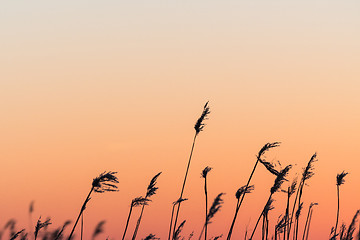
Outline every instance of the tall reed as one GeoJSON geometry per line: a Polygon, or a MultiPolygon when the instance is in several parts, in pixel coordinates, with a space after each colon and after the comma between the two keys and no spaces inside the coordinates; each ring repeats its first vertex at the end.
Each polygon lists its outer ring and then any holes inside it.
{"type": "MultiPolygon", "coordinates": [[[[205,125],[204,122],[208,117],[210,113],[210,109],[208,105],[207,101],[203,108],[203,111],[201,115],[195,124],[194,129],[195,129],[195,133],[188,161],[184,179],[182,186],[180,195],[179,199],[182,199],[188,174],[191,161],[194,148],[196,140],[197,137],[200,132],[203,131],[205,125]]],[[[175,231],[180,210],[181,202],[178,202],[174,221],[173,232],[173,240],[175,237],[175,231]]]]}
{"type": "MultiPolygon", "coordinates": [[[[147,188],[145,198],[146,199],[150,201],[151,201],[149,198],[154,195],[155,195],[158,188],[159,187],[155,187],[157,179],[160,176],[161,172],[160,172],[154,176],[151,180],[147,188]]],[[[143,204],[142,207],[141,212],[136,225],[132,238],[132,240],[135,240],[136,238],[137,233],[142,219],[142,217],[144,210],[145,205],[147,205],[148,204],[143,204]]]]}
{"type": "Polygon", "coordinates": [[[150,200],[140,196],[141,197],[139,197],[132,199],[128,216],[126,223],[125,229],[122,238],[122,240],[124,240],[128,226],[130,219],[132,211],[133,208],[138,206],[147,205],[150,200]]]}
{"type": "Polygon", "coordinates": [[[287,195],[287,201],[285,213],[284,218],[284,224],[283,235],[284,233],[283,239],[285,240],[286,238],[286,233],[287,227],[289,223],[289,214],[290,200],[291,196],[295,193],[296,189],[297,182],[297,178],[294,178],[293,182],[291,184],[285,192],[285,190],[281,190],[281,191],[286,193],[287,195]]]}
{"type": "MultiPolygon", "coordinates": [[[[207,185],[207,176],[208,172],[213,168],[207,166],[207,167],[204,168],[201,174],[201,177],[205,179],[204,187],[205,195],[205,221],[206,221],[208,213],[208,202],[207,185]]],[[[207,239],[207,224],[205,227],[205,236],[204,234],[205,240],[207,239]]]]}
{"type": "Polygon", "coordinates": [[[260,220],[264,213],[266,207],[272,200],[272,195],[279,190],[282,184],[286,179],[286,177],[288,173],[292,166],[293,165],[289,165],[284,168],[284,169],[280,171],[275,180],[273,185],[270,190],[270,194],[268,199],[258,219],[256,223],[253,231],[251,235],[250,240],[253,239],[255,232],[260,220]]]}
{"type": "Polygon", "coordinates": [[[265,206],[263,213],[263,217],[262,232],[262,238],[263,240],[268,239],[269,222],[268,218],[269,210],[270,212],[274,208],[272,204],[274,200],[271,198],[267,203],[265,206]]]}
{"type": "MultiPolygon", "coordinates": [[[[270,162],[265,161],[263,157],[266,152],[272,148],[278,147],[280,144],[280,142],[275,142],[271,143],[266,143],[260,150],[256,157],[257,159],[255,163],[249,178],[246,185],[244,186],[248,187],[258,164],[260,162],[265,166],[268,171],[277,176],[279,173],[270,162]]],[[[245,196],[247,192],[244,192],[241,197],[241,199],[237,201],[237,205],[235,211],[235,213],[227,236],[227,240],[230,240],[238,213],[245,196]]]]}
{"type": "Polygon", "coordinates": [[[80,210],[80,212],[68,238],[68,240],[70,240],[73,234],[77,224],[81,216],[84,211],[92,193],[93,192],[99,193],[110,192],[118,191],[116,184],[118,183],[118,178],[115,176],[116,172],[112,172],[111,171],[107,172],[102,173],[97,177],[93,179],[91,188],[80,210]]]}
{"type": "Polygon", "coordinates": [[[317,160],[317,155],[315,152],[310,159],[307,165],[303,170],[302,177],[299,184],[296,195],[295,197],[293,206],[290,219],[289,220],[289,225],[287,235],[287,239],[291,238],[290,237],[291,228],[297,202],[298,202],[298,209],[300,206],[300,204],[304,186],[306,181],[311,178],[314,174],[313,169],[314,171],[314,167],[313,165],[317,160]]]}
{"type": "Polygon", "coordinates": [[[335,239],[336,238],[338,222],[339,217],[340,205],[340,187],[345,181],[345,177],[348,173],[343,171],[343,172],[339,174],[338,173],[336,177],[337,195],[337,214],[335,227],[334,232],[335,239]]]}

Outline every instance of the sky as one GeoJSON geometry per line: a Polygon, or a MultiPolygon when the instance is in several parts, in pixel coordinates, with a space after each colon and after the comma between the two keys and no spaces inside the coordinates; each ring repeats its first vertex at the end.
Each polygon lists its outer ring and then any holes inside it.
{"type": "MultiPolygon", "coordinates": [[[[30,227],[28,209],[31,201],[35,201],[31,224],[34,225],[39,216],[52,218],[51,230],[62,225],[68,218],[74,221],[91,186],[92,179],[105,171],[118,171],[119,192],[94,194],[84,216],[86,236],[90,236],[98,221],[106,220],[104,238],[118,239],[122,236],[131,200],[144,194],[151,178],[159,172],[158,192],[145,210],[138,236],[142,238],[152,233],[163,239],[167,237],[172,204],[179,196],[194,133],[194,124],[208,100],[211,111],[204,130],[198,136],[184,194],[189,200],[181,206],[180,220],[187,220],[182,234],[186,237],[193,231],[197,238],[204,220],[204,179],[200,178],[200,171],[207,166],[213,167],[208,176],[209,203],[219,192],[224,192],[224,205],[209,226],[209,237],[228,233],[236,202],[234,194],[240,186],[245,185],[256,159],[256,154],[265,143],[280,141],[281,146],[268,152],[266,156],[269,161],[281,161],[282,167],[293,164],[289,179],[300,174],[315,151],[319,158],[315,165],[315,174],[309,181],[303,192],[304,210],[313,202],[320,203],[314,209],[310,233],[310,239],[326,239],[336,219],[336,175],[344,170],[349,172],[341,189],[340,223],[349,224],[358,207],[360,176],[359,154],[360,86],[360,24],[360,1],[286,0],[158,1],[29,1],[2,1],[0,11],[0,67],[0,148],[2,192],[0,199],[0,227],[11,218],[18,219],[18,229],[30,227]]],[[[243,237],[246,226],[251,231],[267,199],[274,177],[260,165],[253,176],[255,191],[246,196],[235,227],[233,238],[243,237]]],[[[270,226],[274,226],[280,214],[284,213],[286,195],[280,192],[275,194],[275,209],[270,212],[270,226]]],[[[138,207],[133,213],[126,239],[130,238],[140,211],[138,207]]],[[[300,231],[305,223],[305,211],[300,219],[300,231]]]]}

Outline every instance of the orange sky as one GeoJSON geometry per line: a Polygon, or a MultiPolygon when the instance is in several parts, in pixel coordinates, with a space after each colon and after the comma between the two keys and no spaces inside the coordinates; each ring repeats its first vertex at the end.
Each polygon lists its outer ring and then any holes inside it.
{"type": "MultiPolygon", "coordinates": [[[[182,207],[180,219],[188,219],[183,232],[186,237],[194,230],[197,238],[203,222],[204,208],[203,181],[199,174],[206,165],[214,168],[208,175],[209,202],[219,193],[224,191],[224,206],[209,227],[209,236],[227,234],[235,206],[235,191],[246,182],[255,160],[255,155],[266,142],[281,141],[281,146],[266,155],[269,160],[279,160],[283,165],[296,164],[291,172],[290,179],[304,167],[314,152],[318,153],[314,176],[305,188],[303,198],[306,211],[311,201],[320,203],[314,210],[311,229],[311,239],[326,239],[336,219],[336,174],[344,170],[350,172],[341,188],[341,208],[340,219],[348,224],[358,207],[360,176],[359,153],[359,94],[360,18],[358,1],[233,1],[137,2],[60,1],[62,2],[35,1],[3,2],[0,17],[1,41],[0,70],[0,148],[2,192],[0,199],[0,225],[12,217],[19,219],[19,228],[28,226],[28,205],[35,199],[34,223],[38,216],[51,216],[55,228],[66,220],[75,218],[90,187],[92,179],[105,170],[119,171],[119,193],[94,194],[85,216],[87,236],[91,234],[97,222],[106,219],[104,238],[119,239],[123,231],[131,199],[144,194],[151,178],[158,172],[163,172],[158,181],[159,190],[145,211],[138,237],[143,239],[149,232],[166,239],[172,204],[179,195],[194,132],[193,127],[206,101],[210,101],[211,112],[207,125],[198,138],[184,196],[190,199],[182,207]]],[[[239,239],[248,223],[251,230],[265,202],[274,178],[261,165],[254,176],[255,191],[246,197],[232,237],[239,239]]],[[[275,208],[271,213],[271,227],[284,210],[285,195],[277,192],[275,208]]],[[[140,209],[135,209],[129,231],[130,237],[140,209]]]]}

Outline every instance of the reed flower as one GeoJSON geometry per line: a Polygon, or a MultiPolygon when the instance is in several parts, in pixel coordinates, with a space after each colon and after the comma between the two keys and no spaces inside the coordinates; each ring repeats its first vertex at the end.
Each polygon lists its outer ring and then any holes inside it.
{"type": "Polygon", "coordinates": [[[343,173],[337,174],[336,181],[337,181],[336,185],[339,186],[345,183],[345,179],[343,178],[349,173],[347,172],[343,172],[345,171],[341,172],[343,173]]]}
{"type": "Polygon", "coordinates": [[[180,234],[183,228],[186,221],[185,219],[178,227],[174,234],[174,238],[175,240],[179,240],[180,238],[180,234]]]}
{"type": "MultiPolygon", "coordinates": [[[[151,180],[147,188],[146,195],[145,194],[145,199],[149,200],[150,197],[156,194],[156,192],[158,189],[159,188],[155,186],[157,182],[157,178],[159,177],[162,172],[160,172],[154,176],[151,180]]],[[[132,240],[135,240],[137,234],[142,218],[142,217],[144,210],[145,205],[147,205],[148,204],[143,204],[142,207],[141,212],[136,225],[132,238],[132,240]]]]}
{"type": "Polygon", "coordinates": [[[37,237],[39,232],[41,229],[46,227],[51,224],[50,219],[45,220],[47,221],[42,222],[41,219],[41,215],[38,220],[36,225],[34,234],[35,238],[35,240],[36,240],[37,237]]]}
{"type": "Polygon", "coordinates": [[[213,169],[212,168],[207,166],[208,167],[206,167],[202,170],[201,175],[202,178],[206,178],[208,173],[209,172],[213,169]]]}
{"type": "Polygon", "coordinates": [[[104,232],[104,223],[105,225],[106,221],[100,221],[96,226],[92,236],[92,239],[95,239],[96,236],[104,232]]]}
{"type": "Polygon", "coordinates": [[[250,185],[250,186],[245,185],[241,187],[236,191],[235,196],[238,200],[239,200],[242,195],[246,193],[251,193],[254,189],[254,185],[250,185]]]}
{"type": "Polygon", "coordinates": [[[115,184],[119,183],[118,178],[114,175],[118,172],[114,172],[108,171],[110,172],[105,172],[101,173],[98,177],[94,178],[92,184],[93,187],[95,192],[100,193],[106,192],[108,191],[112,192],[114,191],[118,191],[117,187],[115,184]]]}
{"type": "Polygon", "coordinates": [[[23,229],[19,231],[14,234],[10,239],[11,240],[15,240],[19,235],[25,231],[25,229],[23,229]]]}
{"type": "Polygon", "coordinates": [[[206,102],[206,105],[205,103],[203,111],[201,115],[197,121],[194,127],[196,132],[196,134],[199,134],[202,130],[203,132],[203,129],[205,125],[203,122],[204,122],[204,120],[208,119],[208,116],[210,112],[210,109],[208,105],[208,102],[206,102]]]}
{"type": "Polygon", "coordinates": [[[161,238],[157,238],[154,234],[150,234],[143,239],[144,240],[158,240],[161,238]]]}

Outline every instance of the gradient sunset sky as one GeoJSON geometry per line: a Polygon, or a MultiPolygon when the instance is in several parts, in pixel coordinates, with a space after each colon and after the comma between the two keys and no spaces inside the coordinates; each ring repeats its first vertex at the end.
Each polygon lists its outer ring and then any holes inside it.
{"type": "MultiPolygon", "coordinates": [[[[209,237],[228,233],[236,202],[234,194],[238,188],[246,183],[259,150],[267,142],[282,141],[281,146],[266,154],[268,161],[280,161],[282,165],[295,164],[289,179],[299,173],[316,151],[319,161],[315,163],[315,174],[304,189],[303,198],[306,211],[311,201],[320,203],[315,207],[309,239],[327,239],[336,219],[336,174],[344,170],[350,172],[341,188],[341,204],[340,221],[348,224],[359,207],[360,161],[360,1],[310,0],[258,0],[138,1],[93,0],[59,1],[2,1],[0,9],[0,149],[2,193],[0,197],[0,227],[10,218],[17,218],[19,229],[29,227],[28,207],[34,199],[33,226],[39,216],[52,216],[53,230],[68,219],[75,219],[95,176],[106,170],[118,171],[119,193],[94,194],[86,210],[85,229],[87,236],[91,235],[95,225],[102,220],[107,220],[102,238],[121,239],[131,199],[145,194],[150,179],[158,172],[163,172],[158,181],[159,190],[145,211],[138,237],[143,238],[150,233],[166,239],[172,204],[179,196],[194,132],[194,125],[206,101],[210,103],[211,113],[204,130],[198,137],[184,197],[190,199],[183,204],[179,221],[187,219],[182,235],[187,236],[194,230],[196,239],[203,225],[204,205],[203,182],[199,174],[206,165],[214,168],[207,177],[210,203],[218,193],[225,192],[224,205],[209,227],[209,237]]],[[[260,165],[254,176],[255,191],[246,196],[233,235],[234,239],[242,238],[247,224],[251,230],[265,203],[274,178],[260,165]]],[[[275,196],[274,210],[270,212],[271,227],[284,212],[286,195],[278,192],[275,196]]],[[[140,208],[134,210],[127,237],[131,237],[140,208]]],[[[303,212],[300,230],[306,218],[303,212]]]]}

